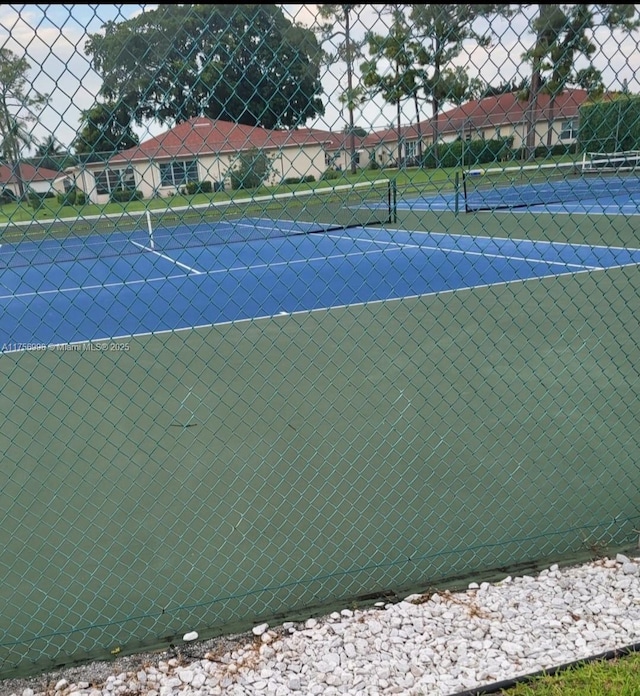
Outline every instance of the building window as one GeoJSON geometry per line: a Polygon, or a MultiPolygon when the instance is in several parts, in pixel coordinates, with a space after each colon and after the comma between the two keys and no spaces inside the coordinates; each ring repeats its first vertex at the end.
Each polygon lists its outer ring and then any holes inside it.
{"type": "Polygon", "coordinates": [[[127,168],[125,169],[109,169],[95,174],[96,190],[97,194],[102,195],[110,195],[113,191],[135,189],[135,178],[133,168],[127,168]]]}
{"type": "Polygon", "coordinates": [[[499,139],[502,137],[502,131],[500,126],[497,126],[495,130],[495,136],[498,140],[499,139]]]}
{"type": "Polygon", "coordinates": [[[573,120],[563,121],[561,127],[560,139],[565,140],[572,140],[577,138],[578,133],[573,120]]]}
{"type": "Polygon", "coordinates": [[[199,182],[197,160],[190,161],[177,161],[169,163],[160,164],[160,177],[162,186],[179,186],[191,182],[199,182]]]}

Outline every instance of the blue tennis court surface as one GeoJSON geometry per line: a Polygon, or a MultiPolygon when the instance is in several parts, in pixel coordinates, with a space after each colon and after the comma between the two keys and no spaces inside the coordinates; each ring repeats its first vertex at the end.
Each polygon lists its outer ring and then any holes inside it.
{"type": "Polygon", "coordinates": [[[398,210],[464,212],[468,205],[470,209],[489,210],[494,213],[547,213],[613,215],[640,215],[640,192],[634,192],[621,190],[609,192],[592,190],[583,193],[580,200],[562,200],[562,189],[545,188],[541,189],[531,185],[494,190],[483,195],[471,194],[465,199],[463,193],[447,192],[431,195],[425,195],[407,198],[397,203],[398,210]]]}
{"type": "MultiPolygon", "coordinates": [[[[4,351],[160,332],[236,321],[478,287],[537,278],[596,271],[640,263],[640,250],[415,232],[375,228],[359,228],[334,232],[159,251],[137,243],[136,253],[43,264],[26,265],[0,270],[0,301],[2,308],[0,345],[4,351]]],[[[25,255],[42,253],[36,244],[32,250],[24,248],[25,255]]]]}

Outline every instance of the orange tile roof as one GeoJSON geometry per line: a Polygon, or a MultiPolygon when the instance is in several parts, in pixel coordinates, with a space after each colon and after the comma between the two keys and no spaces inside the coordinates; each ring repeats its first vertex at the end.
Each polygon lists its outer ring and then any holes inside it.
{"type": "MultiPolygon", "coordinates": [[[[61,172],[49,169],[38,167],[25,163],[21,163],[20,168],[20,172],[23,182],[27,185],[32,182],[51,181],[60,176],[61,172]]],[[[15,174],[11,166],[4,164],[0,164],[0,186],[18,183],[15,174]]]]}
{"type": "MultiPolygon", "coordinates": [[[[348,149],[350,145],[349,135],[342,133],[336,133],[310,128],[291,130],[272,130],[203,117],[197,117],[182,123],[162,134],[114,155],[109,161],[110,164],[153,159],[168,159],[207,154],[226,154],[254,148],[263,149],[277,149],[290,146],[323,145],[329,150],[348,149]]],[[[440,114],[437,122],[440,134],[461,132],[463,128],[485,128],[493,126],[517,124],[523,122],[526,116],[527,101],[519,98],[515,92],[471,101],[440,114]]],[[[586,91],[578,89],[569,89],[556,97],[554,108],[555,118],[572,118],[578,116],[579,108],[587,99],[586,91]]],[[[356,147],[372,147],[386,141],[397,141],[397,131],[394,126],[356,139],[356,147]]],[[[550,114],[550,95],[540,93],[538,101],[537,120],[546,120],[550,114]]],[[[423,137],[432,137],[434,129],[433,118],[420,122],[420,131],[423,137]]],[[[403,136],[410,139],[418,137],[418,127],[413,124],[401,128],[403,136]]]]}
{"type": "MultiPolygon", "coordinates": [[[[516,93],[507,94],[470,101],[460,106],[439,114],[438,129],[440,134],[460,133],[464,129],[476,129],[504,125],[514,125],[525,121],[528,103],[526,99],[519,99],[516,93]]],[[[553,118],[574,118],[578,116],[580,106],[588,99],[586,90],[572,89],[564,92],[556,97],[553,112],[553,118]]],[[[389,128],[369,135],[366,143],[371,146],[386,141],[397,141],[397,128],[389,128]]],[[[546,120],[551,117],[551,97],[547,94],[539,94],[536,120],[546,120]]],[[[434,120],[430,119],[420,122],[420,129],[423,137],[433,137],[434,120]]],[[[414,124],[401,127],[404,138],[418,138],[418,127],[414,124]]]]}
{"type": "Polygon", "coordinates": [[[319,145],[328,142],[331,137],[330,133],[314,129],[282,130],[271,130],[207,118],[201,117],[191,119],[178,125],[162,134],[117,154],[108,161],[113,164],[128,161],[183,157],[206,154],[218,154],[231,153],[254,148],[279,148],[306,145],[319,145]]]}

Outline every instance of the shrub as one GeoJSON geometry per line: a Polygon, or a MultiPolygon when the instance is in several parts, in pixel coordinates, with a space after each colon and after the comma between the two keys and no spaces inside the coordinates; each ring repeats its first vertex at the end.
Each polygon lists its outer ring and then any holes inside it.
{"type": "Polygon", "coordinates": [[[184,188],[183,193],[187,195],[194,195],[198,193],[211,193],[213,190],[213,186],[211,181],[203,181],[201,182],[188,182],[184,188]]]}
{"type": "MultiPolygon", "coordinates": [[[[440,167],[446,167],[473,166],[484,163],[508,161],[515,157],[513,146],[513,137],[488,140],[479,139],[468,141],[459,140],[447,143],[438,143],[437,150],[437,159],[440,167]]],[[[436,150],[432,144],[426,151],[423,157],[423,167],[428,168],[436,168],[436,150]]]]}
{"type": "Polygon", "coordinates": [[[327,169],[322,175],[321,179],[324,180],[332,180],[340,178],[342,175],[341,173],[334,169],[327,169]]]}
{"type": "Polygon", "coordinates": [[[229,172],[232,190],[256,188],[262,185],[267,178],[272,166],[272,160],[270,156],[264,152],[256,149],[239,154],[237,165],[229,172]]]}
{"type": "Polygon", "coordinates": [[[8,188],[2,188],[0,191],[0,205],[4,205],[4,204],[16,202],[16,197],[12,190],[8,188]]]}
{"type": "Polygon", "coordinates": [[[312,175],[305,175],[300,177],[290,177],[283,179],[283,183],[288,185],[292,184],[307,183],[311,183],[315,181],[315,177],[312,175]]]}
{"type": "Polygon", "coordinates": [[[135,189],[119,189],[111,192],[110,197],[110,202],[129,202],[138,200],[142,200],[143,196],[139,190],[135,189]]]}
{"type": "Polygon", "coordinates": [[[584,152],[606,153],[637,150],[640,145],[640,96],[623,94],[609,101],[602,101],[586,103],[581,106],[579,112],[579,125],[578,138],[580,150],[584,152]]]}
{"type": "Polygon", "coordinates": [[[37,209],[41,207],[44,200],[50,198],[56,197],[53,191],[49,190],[42,192],[38,192],[34,190],[29,189],[27,193],[27,198],[29,205],[35,209],[37,209]]]}
{"type": "Polygon", "coordinates": [[[84,205],[86,201],[86,195],[76,187],[73,187],[66,192],[57,194],[57,201],[60,205],[65,206],[84,205]]]}

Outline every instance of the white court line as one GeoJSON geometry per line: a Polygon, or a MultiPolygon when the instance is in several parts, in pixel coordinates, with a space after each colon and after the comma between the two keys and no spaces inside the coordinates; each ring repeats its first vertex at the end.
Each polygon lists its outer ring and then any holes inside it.
{"type": "MultiPolygon", "coordinates": [[[[209,271],[197,271],[192,275],[210,276],[229,273],[244,272],[252,270],[269,268],[286,267],[317,262],[321,262],[336,258],[344,259],[354,256],[362,257],[364,255],[386,253],[395,249],[385,250],[380,249],[369,252],[352,252],[328,256],[328,255],[278,262],[267,262],[260,264],[247,265],[216,269],[209,271]]],[[[131,281],[124,281],[108,283],[75,286],[64,288],[55,288],[47,290],[0,295],[0,301],[21,298],[44,296],[59,293],[68,293],[108,288],[127,287],[133,285],[141,285],[174,279],[187,278],[190,274],[181,275],[162,276],[131,281]]]]}
{"type": "Polygon", "coordinates": [[[180,262],[151,248],[131,240],[131,243],[144,251],[154,254],[160,258],[164,259],[186,270],[191,273],[198,275],[204,274],[206,272],[198,270],[180,262]]]}
{"type": "MultiPolygon", "coordinates": [[[[604,267],[573,264],[520,257],[512,257],[496,254],[485,254],[481,252],[465,251],[455,249],[414,244],[406,244],[397,242],[330,234],[332,238],[351,241],[356,240],[383,246],[388,248],[371,251],[360,251],[329,255],[323,255],[300,259],[286,260],[279,262],[267,262],[260,264],[237,266],[206,271],[197,271],[170,258],[168,260],[183,267],[194,275],[216,275],[229,273],[244,272],[250,270],[310,264],[340,258],[359,257],[396,251],[400,251],[405,247],[421,249],[426,248],[465,255],[488,256],[499,259],[513,260],[566,268],[574,268],[580,271],[587,271],[610,270],[627,266],[638,266],[635,262],[604,267]]],[[[171,275],[131,281],[125,281],[84,286],[76,286],[65,288],[0,295],[0,301],[21,298],[44,296],[59,293],[65,293],[96,290],[95,289],[125,287],[187,277],[187,275],[171,275]]],[[[391,230],[406,233],[406,230],[391,230]]],[[[377,232],[377,228],[372,229],[377,232]]]]}
{"type": "MultiPolygon", "coordinates": [[[[399,242],[391,242],[372,240],[379,244],[390,245],[396,245],[400,248],[426,249],[467,256],[477,256],[504,260],[508,260],[553,266],[559,266],[563,268],[571,268],[593,270],[603,270],[609,267],[598,266],[594,266],[583,264],[575,264],[558,261],[552,261],[541,259],[534,259],[524,256],[515,256],[509,255],[488,253],[479,251],[463,250],[456,248],[445,247],[437,245],[433,246],[399,242]]],[[[363,238],[354,238],[358,241],[373,241],[363,238]]]]}
{"type": "MultiPolygon", "coordinates": [[[[254,324],[259,321],[271,321],[290,317],[312,315],[343,309],[362,307],[368,307],[395,302],[403,302],[431,297],[455,295],[471,291],[497,287],[506,287],[512,285],[523,285],[541,280],[550,276],[538,277],[534,276],[530,278],[519,278],[487,284],[480,284],[443,290],[439,290],[407,296],[397,296],[375,300],[360,301],[348,304],[299,310],[269,315],[242,318],[202,324],[129,334],[81,340],[70,343],[47,344],[50,346],[65,345],[82,345],[88,343],[166,336],[201,330],[208,330],[215,327],[230,326],[246,324],[254,324]]],[[[589,274],[595,271],[583,270],[577,273],[569,273],[557,274],[558,278],[568,275],[576,275],[589,274]]],[[[6,351],[7,353],[20,352],[27,352],[26,348],[6,351]]],[[[603,268],[596,272],[601,272],[610,268],[603,268]]],[[[621,268],[632,264],[613,267],[621,268]]]]}
{"type": "MultiPolygon", "coordinates": [[[[398,228],[392,228],[384,227],[383,231],[399,234],[408,234],[417,236],[434,237],[444,237],[467,238],[483,240],[500,241],[508,241],[519,244],[526,244],[543,245],[554,247],[559,245],[564,247],[594,249],[627,251],[630,252],[639,252],[640,248],[632,247],[601,245],[582,243],[568,242],[560,240],[546,240],[530,239],[515,237],[494,237],[487,235],[464,235],[441,232],[417,230],[406,230],[398,228]]],[[[380,228],[362,228],[369,229],[374,232],[378,232],[380,228]]]]}
{"type": "Polygon", "coordinates": [[[77,286],[73,286],[66,288],[53,288],[49,290],[34,291],[21,293],[16,293],[5,295],[0,295],[0,300],[6,300],[30,297],[36,297],[54,294],[61,294],[112,288],[125,287],[163,282],[171,280],[186,278],[189,274],[175,274],[173,275],[152,277],[135,280],[106,283],[96,283],[91,285],[77,286]]]}
{"type": "Polygon", "coordinates": [[[509,210],[501,209],[490,212],[500,214],[509,213],[518,215],[527,213],[537,215],[572,215],[607,216],[611,217],[620,216],[631,217],[640,215],[640,211],[637,206],[633,207],[617,207],[609,211],[603,207],[594,210],[584,208],[572,210],[565,207],[554,207],[554,203],[547,206],[533,206],[529,209],[517,209],[509,210]]]}

